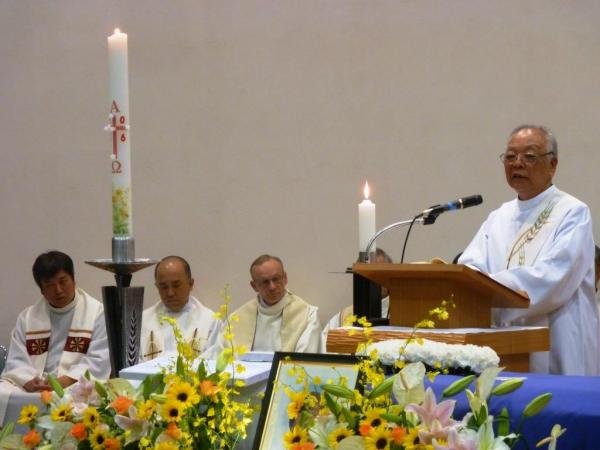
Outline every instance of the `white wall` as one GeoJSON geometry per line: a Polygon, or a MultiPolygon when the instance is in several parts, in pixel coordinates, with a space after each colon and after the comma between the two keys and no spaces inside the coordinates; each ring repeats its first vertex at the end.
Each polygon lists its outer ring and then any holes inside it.
{"type": "MultiPolygon", "coordinates": [[[[196,294],[215,309],[221,303],[217,292],[229,282],[236,305],[250,297],[248,265],[259,253],[270,252],[284,258],[292,290],[320,307],[323,321],[351,299],[351,280],[347,275],[331,274],[349,265],[357,256],[357,212],[363,181],[368,178],[378,207],[378,227],[410,217],[429,205],[480,192],[486,201],[480,207],[440,217],[436,226],[416,228],[407,248],[409,261],[439,256],[449,259],[464,248],[488,212],[513,195],[505,183],[499,159],[509,130],[523,122],[544,123],[555,130],[561,153],[556,185],[589,203],[596,218],[595,233],[599,236],[598,155],[600,6],[597,1],[501,0],[485,1],[363,0],[69,1],[0,0],[0,127],[3,160],[0,165],[1,247],[0,342],[6,342],[18,311],[40,297],[29,272],[36,254],[55,247],[74,256],[79,285],[100,298],[101,285],[112,284],[112,276],[84,264],[83,260],[110,257],[110,136],[103,131],[109,109],[106,38],[117,25],[129,34],[134,226],[138,258],[179,254],[189,259],[196,278],[196,294]]],[[[146,305],[156,299],[150,268],[134,276],[134,284],[147,286],[146,305]]],[[[399,259],[403,232],[383,237],[378,244],[399,259]]]]}

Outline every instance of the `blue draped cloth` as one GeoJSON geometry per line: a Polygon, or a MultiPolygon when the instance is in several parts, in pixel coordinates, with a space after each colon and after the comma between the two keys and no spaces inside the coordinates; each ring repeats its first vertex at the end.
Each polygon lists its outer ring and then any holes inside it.
{"type": "MultiPolygon", "coordinates": [[[[600,377],[544,375],[540,374],[503,372],[498,377],[521,377],[526,379],[522,387],[513,393],[503,396],[492,396],[489,402],[490,414],[497,416],[504,407],[508,409],[511,420],[511,431],[515,428],[525,406],[538,395],[548,392],[553,394],[552,400],[541,413],[525,420],[522,432],[531,449],[535,448],[535,444],[545,437],[549,436],[552,426],[557,423],[568,430],[558,440],[558,450],[600,450],[600,377]]],[[[439,375],[431,385],[439,401],[443,389],[460,377],[455,376],[439,375]]],[[[454,417],[462,418],[470,409],[464,392],[452,398],[457,400],[454,417]]],[[[526,449],[527,447],[521,442],[515,449],[526,449]]]]}

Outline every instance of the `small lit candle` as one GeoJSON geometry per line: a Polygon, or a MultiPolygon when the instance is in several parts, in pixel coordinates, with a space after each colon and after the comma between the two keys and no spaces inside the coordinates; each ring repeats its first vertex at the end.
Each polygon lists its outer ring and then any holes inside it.
{"type": "Polygon", "coordinates": [[[114,34],[108,37],[110,93],[110,105],[109,124],[107,128],[111,133],[112,139],[111,167],[112,173],[112,201],[113,235],[132,236],[131,168],[130,163],[129,101],[128,86],[128,58],[127,35],[116,28],[114,34]]]}
{"type": "MultiPolygon", "coordinates": [[[[376,205],[369,199],[370,191],[368,182],[365,182],[364,191],[364,200],[358,205],[359,225],[359,252],[365,252],[368,244],[370,240],[374,235],[376,231],[376,205]]],[[[375,251],[375,245],[370,248],[371,253],[375,251]]]]}

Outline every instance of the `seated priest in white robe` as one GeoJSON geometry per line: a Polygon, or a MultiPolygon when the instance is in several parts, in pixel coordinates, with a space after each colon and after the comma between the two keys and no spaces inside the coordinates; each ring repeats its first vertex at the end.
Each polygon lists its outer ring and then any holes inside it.
{"type": "Polygon", "coordinates": [[[458,263],[469,264],[487,273],[494,279],[512,289],[527,292],[530,298],[530,307],[526,309],[494,309],[494,323],[500,326],[519,325],[548,326],[550,330],[550,351],[531,353],[530,369],[534,372],[575,375],[596,375],[600,373],[599,319],[594,296],[594,247],[590,210],[584,203],[555,187],[552,182],[558,163],[557,141],[546,127],[523,125],[511,132],[506,151],[501,156],[508,184],[517,192],[517,198],[504,204],[490,214],[460,258],[458,263]]]}
{"type": "MultiPolygon", "coordinates": [[[[354,314],[353,305],[348,305],[333,316],[331,318],[324,328],[322,333],[321,344],[323,353],[326,352],[327,337],[330,330],[345,326],[347,319],[354,314]]],[[[381,318],[388,318],[389,308],[389,294],[388,289],[381,285],[381,318]]],[[[385,263],[389,264],[394,263],[392,259],[383,249],[377,248],[375,254],[374,263],[379,264],[385,263]]]]}
{"type": "MultiPolygon", "coordinates": [[[[30,392],[51,390],[46,378],[47,374],[54,374],[61,385],[65,387],[72,385],[88,370],[93,377],[100,379],[109,379],[111,369],[103,309],[103,305],[84,291],[75,286],[73,261],[68,255],[57,251],[50,251],[39,256],[33,266],[33,276],[42,293],[43,298],[20,313],[13,331],[5,368],[0,385],[4,401],[7,401],[6,392],[24,390],[30,392]]],[[[1,416],[6,406],[0,403],[1,416]]]]}
{"type": "Polygon", "coordinates": [[[184,339],[188,341],[199,354],[204,351],[210,335],[215,329],[217,322],[213,311],[204,305],[191,294],[194,284],[190,266],[184,258],[177,256],[169,256],[162,259],[160,263],[155,267],[155,283],[161,300],[143,312],[141,339],[141,361],[150,360],[160,356],[172,356],[177,355],[177,345],[171,325],[165,321],[161,321],[161,317],[167,316],[175,319],[184,339]]]}
{"type": "MultiPolygon", "coordinates": [[[[250,283],[257,295],[233,312],[231,316],[237,316],[238,320],[232,321],[233,331],[232,344],[237,347],[244,346],[247,350],[256,351],[319,352],[322,329],[318,317],[318,308],[309,304],[287,290],[287,276],[280,258],[269,255],[262,255],[253,262],[250,268],[251,279],[250,283]]],[[[216,334],[210,350],[206,355],[215,358],[222,349],[229,345],[224,337],[225,324],[221,323],[221,330],[216,334]]]]}

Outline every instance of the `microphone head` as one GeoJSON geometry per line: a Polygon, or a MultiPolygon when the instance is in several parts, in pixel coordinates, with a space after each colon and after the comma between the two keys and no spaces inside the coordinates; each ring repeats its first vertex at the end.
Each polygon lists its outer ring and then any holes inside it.
{"type": "Polygon", "coordinates": [[[473,195],[471,196],[465,197],[461,199],[463,204],[462,208],[465,208],[478,205],[482,203],[483,201],[482,196],[480,195],[473,195]]]}

